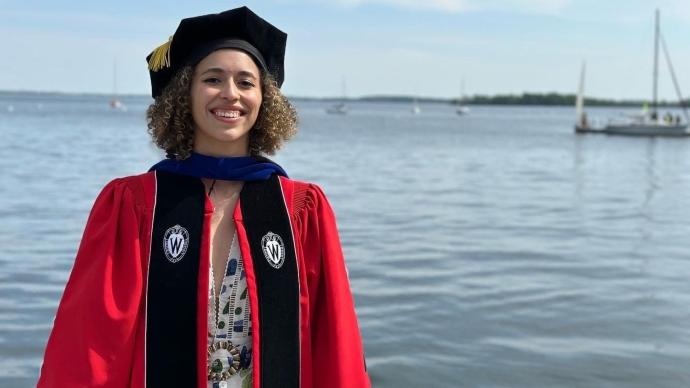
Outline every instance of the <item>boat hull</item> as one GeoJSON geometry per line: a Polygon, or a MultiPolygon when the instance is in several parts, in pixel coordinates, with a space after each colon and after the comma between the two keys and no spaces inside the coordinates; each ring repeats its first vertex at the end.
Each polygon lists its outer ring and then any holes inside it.
{"type": "Polygon", "coordinates": [[[587,133],[604,133],[603,129],[601,128],[584,127],[576,124],[574,128],[576,133],[582,134],[587,133]]]}
{"type": "Polygon", "coordinates": [[[339,103],[326,109],[326,113],[330,114],[343,115],[347,114],[349,110],[348,106],[344,103],[339,103]]]}
{"type": "Polygon", "coordinates": [[[688,132],[688,125],[666,125],[644,124],[637,124],[633,125],[625,124],[608,124],[602,131],[603,133],[617,135],[642,136],[690,136],[690,132],[688,132]]]}

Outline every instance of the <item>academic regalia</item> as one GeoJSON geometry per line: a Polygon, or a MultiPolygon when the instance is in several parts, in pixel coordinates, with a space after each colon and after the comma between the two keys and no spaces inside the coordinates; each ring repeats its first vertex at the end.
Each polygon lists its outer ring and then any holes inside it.
{"type": "Polygon", "coordinates": [[[146,58],[149,68],[153,98],[159,97],[169,82],[180,69],[188,65],[194,65],[213,51],[225,48],[242,50],[252,58],[260,69],[271,74],[279,87],[284,83],[284,59],[287,37],[288,35],[254,13],[248,7],[241,7],[223,12],[183,19],[174,34],[169,40],[152,51],[146,58]]]}
{"type": "MultiPolygon", "coordinates": [[[[162,179],[187,179],[186,187],[204,187],[200,179],[159,171],[151,171],[145,174],[112,180],[100,193],[91,211],[70,277],[61,300],[48,343],[38,384],[39,388],[104,387],[153,388],[152,378],[169,374],[175,379],[176,368],[152,368],[154,361],[160,365],[177,358],[190,360],[198,366],[194,384],[168,385],[206,387],[208,282],[210,259],[209,231],[213,205],[202,188],[200,207],[201,226],[198,234],[190,228],[188,235],[199,235],[199,247],[189,244],[188,249],[198,253],[196,289],[170,302],[170,309],[183,299],[196,301],[195,314],[186,317],[166,316],[166,309],[151,305],[155,294],[153,277],[155,252],[163,251],[154,220],[156,209],[160,210],[162,179]],[[196,332],[192,337],[193,355],[174,351],[184,346],[181,334],[168,335],[162,347],[167,347],[166,354],[151,355],[159,348],[151,348],[150,337],[164,329],[162,324],[151,328],[152,315],[170,322],[186,320],[196,325],[196,332]]],[[[253,387],[266,387],[272,370],[283,370],[297,364],[298,387],[358,388],[370,386],[365,364],[361,339],[333,212],[324,194],[318,186],[275,175],[271,177],[278,182],[292,235],[297,272],[298,312],[294,319],[285,318],[298,329],[296,335],[298,344],[296,364],[288,360],[267,365],[262,360],[263,354],[281,344],[262,342],[262,326],[272,327],[276,319],[262,320],[274,309],[281,315],[283,306],[268,305],[259,299],[261,292],[271,291],[272,284],[260,284],[258,266],[268,262],[252,249],[247,226],[251,224],[241,203],[251,201],[241,195],[234,212],[234,221],[246,267],[253,335],[253,387]]],[[[196,217],[188,208],[196,206],[183,201],[172,200],[177,208],[196,217]]]]}
{"type": "MultiPolygon", "coordinates": [[[[170,158],[156,165],[147,174],[112,180],[99,195],[89,217],[81,244],[50,335],[38,384],[39,388],[105,387],[114,388],[205,387],[213,371],[207,364],[212,352],[207,341],[211,217],[214,209],[200,177],[245,181],[233,216],[245,268],[252,327],[252,375],[254,388],[350,388],[369,387],[361,340],[333,213],[324,193],[315,185],[291,180],[280,167],[262,157],[215,158],[194,153],[183,161],[170,158]]],[[[287,35],[243,6],[237,9],[182,20],[174,35],[147,57],[154,99],[160,96],[177,72],[219,49],[243,50],[280,85],[284,78],[284,54],[287,35]]],[[[229,356],[227,370],[233,365],[229,356]]]]}

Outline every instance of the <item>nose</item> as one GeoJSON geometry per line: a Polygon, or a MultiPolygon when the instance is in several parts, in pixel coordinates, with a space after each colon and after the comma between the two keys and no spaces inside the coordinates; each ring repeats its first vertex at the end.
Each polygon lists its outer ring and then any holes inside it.
{"type": "Polygon", "coordinates": [[[229,100],[235,100],[239,99],[239,89],[235,83],[234,80],[230,79],[223,85],[223,87],[221,91],[221,97],[222,97],[229,100]]]}

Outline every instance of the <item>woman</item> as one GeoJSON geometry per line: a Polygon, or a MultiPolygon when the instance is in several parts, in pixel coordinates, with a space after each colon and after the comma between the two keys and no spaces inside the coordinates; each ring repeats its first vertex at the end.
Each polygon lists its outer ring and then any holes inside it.
{"type": "Polygon", "coordinates": [[[49,338],[38,387],[369,387],[362,345],[334,218],[326,198],[316,185],[290,180],[281,167],[260,155],[271,154],[296,131],[296,112],[278,90],[283,80],[283,63],[286,35],[245,7],[183,20],[171,39],[148,56],[154,101],[147,113],[149,128],[156,144],[165,150],[168,157],[141,175],[116,179],[105,187],[94,205],[49,338]]]}

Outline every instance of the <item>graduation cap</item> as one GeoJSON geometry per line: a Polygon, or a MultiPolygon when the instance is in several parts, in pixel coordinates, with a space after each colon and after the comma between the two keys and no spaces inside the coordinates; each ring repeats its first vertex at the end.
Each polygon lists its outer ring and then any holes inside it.
{"type": "Polygon", "coordinates": [[[246,6],[219,13],[183,19],[174,34],[168,41],[157,48],[147,56],[153,97],[159,96],[173,76],[183,67],[196,64],[212,52],[219,49],[228,48],[239,49],[249,54],[260,68],[273,76],[280,87],[284,80],[284,59],[287,34],[278,29],[254,13],[246,6]]]}

